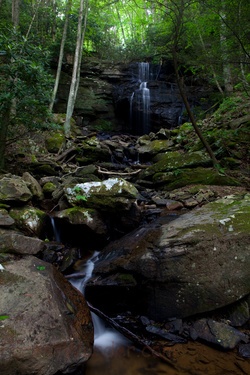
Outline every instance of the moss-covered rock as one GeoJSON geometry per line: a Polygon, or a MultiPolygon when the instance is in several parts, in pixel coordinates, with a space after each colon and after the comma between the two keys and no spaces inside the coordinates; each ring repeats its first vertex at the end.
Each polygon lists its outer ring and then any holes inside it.
{"type": "Polygon", "coordinates": [[[53,182],[49,181],[50,182],[46,182],[43,187],[43,191],[46,196],[49,195],[50,195],[55,191],[57,187],[53,182]]]}
{"type": "Polygon", "coordinates": [[[71,224],[76,225],[81,225],[86,226],[93,231],[98,234],[102,235],[106,233],[107,233],[107,228],[101,217],[98,212],[94,209],[79,207],[78,208],[77,206],[72,208],[66,209],[55,214],[55,217],[62,219],[63,219],[71,224]]]}
{"type": "Polygon", "coordinates": [[[35,235],[39,237],[42,231],[44,224],[45,219],[46,217],[46,213],[36,208],[28,206],[25,207],[12,209],[11,209],[9,213],[11,217],[15,220],[15,225],[21,230],[25,233],[29,235],[35,235]]]}
{"type": "Polygon", "coordinates": [[[144,179],[148,179],[157,174],[165,172],[179,170],[183,168],[194,168],[198,166],[207,166],[211,165],[211,161],[207,154],[201,152],[183,153],[176,151],[171,151],[173,152],[168,152],[161,156],[161,160],[150,166],[144,171],[140,173],[140,178],[144,179]]]}
{"type": "Polygon", "coordinates": [[[161,186],[162,190],[167,190],[169,191],[178,188],[193,184],[216,185],[238,186],[240,185],[239,181],[231,177],[221,174],[214,169],[210,168],[200,168],[184,169],[177,169],[173,171],[164,173],[156,173],[152,178],[153,182],[157,185],[161,186]]]}
{"type": "Polygon", "coordinates": [[[22,203],[28,202],[33,196],[32,192],[31,192],[27,186],[27,185],[23,179],[18,176],[6,176],[1,179],[0,180],[0,202],[3,203],[13,202],[22,203]]]}
{"type": "Polygon", "coordinates": [[[101,182],[98,181],[80,184],[64,188],[65,195],[69,203],[74,206],[82,206],[92,208],[103,211],[107,211],[116,212],[119,210],[125,211],[129,210],[132,204],[138,196],[138,190],[134,186],[134,185],[121,178],[111,178],[101,182]]]}
{"type": "Polygon", "coordinates": [[[59,132],[50,133],[45,139],[45,143],[47,150],[51,153],[59,153],[57,152],[61,149],[65,142],[65,137],[63,133],[58,131],[59,132]]]}
{"type": "Polygon", "coordinates": [[[250,260],[249,252],[250,248],[250,220],[250,194],[228,196],[181,215],[177,219],[170,222],[163,217],[114,242],[110,243],[101,253],[95,265],[93,280],[98,279],[98,287],[90,281],[88,285],[90,297],[95,295],[97,288],[99,295],[106,293],[105,303],[111,303],[116,304],[122,289],[118,290],[117,295],[112,294],[109,282],[114,280],[120,274],[120,286],[125,287],[127,281],[122,279],[123,273],[131,273],[137,281],[137,285],[131,293],[130,305],[138,304],[139,314],[147,312],[149,317],[153,319],[162,320],[177,317],[181,318],[210,311],[226,306],[239,300],[250,293],[250,276],[249,272],[250,260]]]}
{"type": "Polygon", "coordinates": [[[144,156],[147,155],[153,156],[158,154],[159,153],[163,153],[169,150],[172,145],[173,145],[173,141],[169,139],[156,139],[158,140],[154,140],[146,142],[144,140],[144,144],[142,146],[138,146],[137,148],[139,153],[144,156]]]}

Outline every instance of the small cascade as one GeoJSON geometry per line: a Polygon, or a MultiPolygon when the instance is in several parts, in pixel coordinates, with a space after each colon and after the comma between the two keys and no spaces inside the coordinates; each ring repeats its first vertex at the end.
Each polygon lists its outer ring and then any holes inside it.
{"type": "MultiPolygon", "coordinates": [[[[95,314],[91,312],[92,319],[94,326],[94,346],[104,353],[106,353],[109,348],[113,348],[120,345],[124,344],[128,341],[120,333],[110,328],[107,328],[105,324],[102,319],[101,319],[95,314]]],[[[98,258],[99,252],[96,251],[86,262],[81,271],[67,276],[71,284],[76,288],[84,295],[85,288],[88,281],[91,277],[94,269],[95,262],[98,258]]]]}
{"type": "Polygon", "coordinates": [[[52,217],[50,217],[51,224],[53,233],[54,239],[56,242],[61,242],[61,237],[59,229],[58,229],[54,218],[52,217]]]}
{"type": "Polygon", "coordinates": [[[149,63],[145,62],[140,62],[142,63],[138,63],[138,75],[139,89],[132,93],[130,100],[130,118],[131,126],[136,129],[136,133],[142,134],[146,134],[150,132],[150,91],[146,84],[149,80],[149,67],[150,69],[149,63]]]}

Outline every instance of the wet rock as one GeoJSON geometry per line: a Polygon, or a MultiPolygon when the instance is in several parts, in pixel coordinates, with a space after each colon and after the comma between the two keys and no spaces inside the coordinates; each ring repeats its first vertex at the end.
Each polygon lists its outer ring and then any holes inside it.
{"type": "Polygon", "coordinates": [[[245,358],[250,358],[250,344],[240,344],[239,347],[238,351],[239,355],[245,358]]]}
{"type": "Polygon", "coordinates": [[[193,326],[197,334],[197,337],[206,341],[210,343],[215,344],[227,350],[229,349],[233,349],[238,343],[242,342],[247,343],[248,341],[248,336],[242,333],[236,329],[226,324],[215,321],[211,319],[202,319],[195,322],[193,326]]]}
{"type": "Polygon", "coordinates": [[[22,175],[22,179],[26,182],[28,187],[32,193],[34,198],[39,199],[37,200],[41,200],[44,198],[42,189],[40,185],[36,179],[28,172],[26,172],[22,175]]]}
{"type": "MultiPolygon", "coordinates": [[[[242,200],[242,196],[230,196],[215,201],[187,213],[177,216],[176,220],[169,222],[167,217],[161,217],[150,224],[141,227],[136,231],[108,245],[100,255],[96,264],[92,282],[88,284],[90,298],[94,298],[96,290],[94,280],[98,278],[98,293],[106,296],[106,304],[109,305],[109,280],[113,274],[128,272],[133,274],[137,284],[131,293],[130,305],[137,306],[140,313],[146,313],[151,319],[158,320],[173,318],[182,318],[201,313],[211,311],[230,304],[249,294],[249,229],[250,197],[247,193],[242,200]]],[[[119,289],[116,294],[112,296],[112,305],[119,294],[119,289]]],[[[97,300],[91,303],[98,304],[97,300]]]]}
{"type": "Polygon", "coordinates": [[[146,330],[149,332],[159,336],[165,339],[174,343],[186,343],[187,341],[187,340],[181,337],[169,332],[165,329],[161,328],[151,325],[147,325],[146,330]]]}
{"type": "Polygon", "coordinates": [[[228,309],[226,316],[231,326],[238,327],[242,326],[247,323],[250,317],[249,309],[249,305],[247,301],[245,300],[241,301],[240,301],[233,306],[228,309]]]}
{"type": "Polygon", "coordinates": [[[20,260],[10,261],[4,264],[5,270],[0,273],[1,289],[0,311],[4,313],[6,319],[1,321],[1,350],[0,357],[2,374],[13,375],[17,373],[21,375],[33,374],[42,375],[53,375],[58,372],[69,373],[85,363],[92,354],[93,329],[89,311],[83,296],[67,282],[59,272],[51,265],[31,256],[26,256],[20,260]]]}

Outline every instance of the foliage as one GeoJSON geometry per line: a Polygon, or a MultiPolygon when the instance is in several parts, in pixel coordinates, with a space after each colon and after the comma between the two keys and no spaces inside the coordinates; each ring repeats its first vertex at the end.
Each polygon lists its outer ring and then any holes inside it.
{"type": "Polygon", "coordinates": [[[12,107],[11,120],[10,125],[15,125],[15,128],[22,124],[30,128],[41,126],[49,117],[48,106],[49,100],[51,95],[52,79],[48,71],[48,54],[41,46],[30,43],[19,33],[13,30],[7,29],[0,37],[0,50],[5,51],[4,63],[0,65],[0,114],[8,108],[12,107]]]}

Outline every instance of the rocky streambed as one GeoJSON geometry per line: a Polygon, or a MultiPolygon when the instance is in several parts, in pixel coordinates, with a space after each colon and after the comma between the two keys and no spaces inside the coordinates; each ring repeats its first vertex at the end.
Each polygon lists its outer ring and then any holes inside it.
{"type": "MultiPolygon", "coordinates": [[[[16,158],[21,167],[18,173],[14,173],[15,164],[9,166],[9,173],[2,174],[0,180],[0,231],[1,265],[0,280],[3,297],[0,302],[1,332],[1,364],[5,374],[42,374],[69,373],[82,366],[91,357],[93,341],[93,326],[84,297],[71,286],[63,276],[80,266],[93,250],[101,250],[93,275],[86,289],[86,297],[96,311],[134,341],[138,347],[144,348],[171,365],[183,367],[183,353],[193,353],[195,343],[201,348],[213,346],[219,352],[227,353],[241,373],[247,373],[250,355],[249,332],[250,281],[249,276],[249,222],[250,200],[246,164],[240,162],[239,155],[229,162],[235,167],[221,172],[212,168],[210,160],[202,150],[185,151],[179,139],[188,129],[184,126],[178,133],[163,129],[156,134],[138,137],[121,134],[103,134],[82,130],[71,141],[46,134],[37,140],[37,135],[29,140],[29,144],[36,145],[36,158],[28,153],[12,153],[9,158],[16,158]],[[55,230],[61,235],[55,238],[55,230]]],[[[229,163],[227,157],[220,162],[229,163]]]]}

